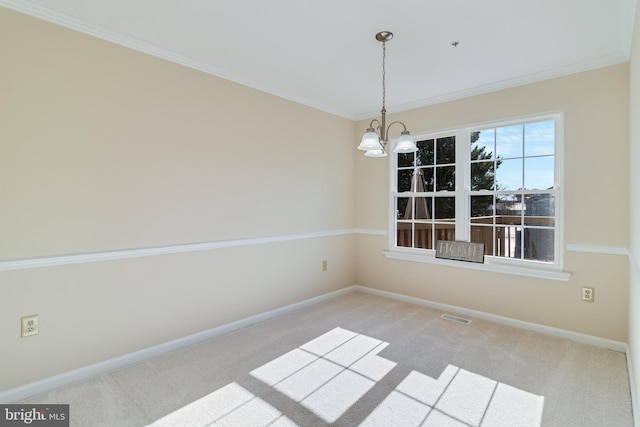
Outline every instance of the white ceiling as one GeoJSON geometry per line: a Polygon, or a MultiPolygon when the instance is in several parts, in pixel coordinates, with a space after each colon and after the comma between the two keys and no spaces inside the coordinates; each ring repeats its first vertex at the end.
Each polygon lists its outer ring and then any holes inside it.
{"type": "Polygon", "coordinates": [[[318,1],[282,0],[0,0],[0,5],[240,83],[248,86],[351,119],[360,119],[378,116],[382,102],[381,75],[382,46],[374,37],[378,31],[391,30],[396,36],[387,45],[387,111],[395,112],[627,61],[629,56],[637,0],[326,0],[318,1]]]}

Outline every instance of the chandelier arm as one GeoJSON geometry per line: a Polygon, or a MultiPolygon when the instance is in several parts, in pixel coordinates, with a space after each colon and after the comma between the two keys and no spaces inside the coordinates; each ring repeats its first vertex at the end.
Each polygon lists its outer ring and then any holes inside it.
{"type": "Polygon", "coordinates": [[[393,124],[399,124],[403,126],[403,132],[407,132],[407,129],[404,123],[400,121],[395,121],[391,123],[387,126],[386,133],[388,134],[389,130],[393,124]]]}
{"type": "Polygon", "coordinates": [[[378,133],[379,137],[378,142],[383,153],[387,152],[385,150],[388,140],[387,142],[386,135],[384,129],[384,114],[382,118],[382,123],[377,119],[372,119],[369,125],[369,129],[371,129],[378,133]],[[376,125],[374,128],[374,124],[376,125]]]}

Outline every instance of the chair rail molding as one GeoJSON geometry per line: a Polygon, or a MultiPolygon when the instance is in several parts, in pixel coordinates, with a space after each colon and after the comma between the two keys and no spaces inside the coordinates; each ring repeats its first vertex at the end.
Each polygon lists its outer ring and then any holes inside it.
{"type": "Polygon", "coordinates": [[[4,271],[28,269],[84,263],[117,260],[180,253],[202,251],[235,247],[267,244],[281,242],[356,234],[356,229],[344,229],[342,230],[335,230],[252,238],[172,245],[158,247],[126,249],[111,251],[53,256],[12,260],[0,261],[0,272],[4,271]]]}

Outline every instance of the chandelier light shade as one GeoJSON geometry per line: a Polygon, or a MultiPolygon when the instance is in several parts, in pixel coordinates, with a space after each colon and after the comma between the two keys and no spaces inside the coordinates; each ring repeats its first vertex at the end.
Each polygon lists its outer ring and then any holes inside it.
{"type": "Polygon", "coordinates": [[[385,70],[386,60],[386,42],[393,38],[393,33],[386,31],[376,34],[376,40],[382,43],[383,50],[382,57],[382,99],[381,120],[373,119],[365,132],[357,149],[365,151],[365,156],[370,157],[383,157],[387,155],[387,147],[389,143],[388,134],[392,125],[397,124],[402,125],[403,129],[396,143],[394,153],[405,153],[416,152],[417,148],[415,140],[410,134],[403,123],[398,121],[393,122],[386,126],[386,74],[385,70]]]}
{"type": "Polygon", "coordinates": [[[371,127],[367,129],[367,130],[363,136],[360,144],[358,147],[359,150],[363,150],[367,151],[380,149],[380,142],[379,137],[375,130],[371,127]]]}
{"type": "Polygon", "coordinates": [[[404,130],[401,134],[397,141],[396,148],[395,146],[394,152],[399,153],[417,152],[417,147],[414,138],[410,135],[408,131],[404,130]]]}
{"type": "Polygon", "coordinates": [[[381,149],[370,149],[372,150],[368,150],[365,152],[365,156],[370,157],[384,157],[388,154],[381,149]]]}

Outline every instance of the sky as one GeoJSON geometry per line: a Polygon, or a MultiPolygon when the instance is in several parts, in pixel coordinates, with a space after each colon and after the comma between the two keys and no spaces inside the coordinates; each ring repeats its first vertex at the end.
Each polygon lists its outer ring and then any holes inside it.
{"type": "Polygon", "coordinates": [[[485,153],[491,153],[502,161],[496,172],[497,185],[499,190],[538,189],[547,189],[554,186],[554,120],[545,121],[481,130],[479,138],[471,147],[485,147],[485,153]]]}

